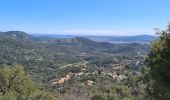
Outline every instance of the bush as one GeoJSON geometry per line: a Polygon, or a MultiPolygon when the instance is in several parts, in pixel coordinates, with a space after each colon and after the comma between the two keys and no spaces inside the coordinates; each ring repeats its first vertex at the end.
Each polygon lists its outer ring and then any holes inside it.
{"type": "Polygon", "coordinates": [[[101,95],[95,95],[91,97],[91,100],[105,100],[105,98],[101,95]]]}

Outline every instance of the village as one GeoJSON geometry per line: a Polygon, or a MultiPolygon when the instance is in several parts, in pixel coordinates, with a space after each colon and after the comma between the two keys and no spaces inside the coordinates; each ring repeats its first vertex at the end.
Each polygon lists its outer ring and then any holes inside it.
{"type": "MultiPolygon", "coordinates": [[[[127,80],[128,76],[126,75],[131,71],[128,71],[128,69],[129,65],[133,66],[137,66],[142,63],[140,60],[136,60],[139,58],[144,57],[142,56],[138,53],[137,56],[133,57],[131,61],[131,59],[124,59],[119,62],[121,63],[116,64],[112,64],[107,68],[96,68],[96,70],[90,71],[89,70],[87,66],[88,66],[89,62],[86,61],[82,62],[74,63],[70,64],[66,64],[62,66],[61,65],[61,69],[68,68],[73,66],[81,69],[80,70],[80,71],[76,73],[71,73],[73,72],[66,73],[63,77],[57,78],[54,79],[50,81],[52,85],[56,85],[63,86],[65,82],[66,82],[73,79],[78,79],[87,77],[91,76],[90,77],[100,76],[98,77],[109,77],[110,81],[117,81],[118,83],[123,81],[127,80]]],[[[91,86],[96,84],[95,80],[92,80],[88,79],[82,83],[80,84],[91,86]]]]}

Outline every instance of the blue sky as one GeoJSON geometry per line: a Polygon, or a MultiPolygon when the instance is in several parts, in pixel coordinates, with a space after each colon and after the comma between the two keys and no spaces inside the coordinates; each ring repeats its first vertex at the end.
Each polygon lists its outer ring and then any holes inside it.
{"type": "Polygon", "coordinates": [[[132,35],[145,34],[149,34],[154,35],[154,28],[165,28],[167,24],[170,20],[170,8],[169,3],[170,5],[170,0],[0,0],[0,31],[17,30],[25,31],[29,33],[50,34],[74,34],[97,35],[132,35]]]}

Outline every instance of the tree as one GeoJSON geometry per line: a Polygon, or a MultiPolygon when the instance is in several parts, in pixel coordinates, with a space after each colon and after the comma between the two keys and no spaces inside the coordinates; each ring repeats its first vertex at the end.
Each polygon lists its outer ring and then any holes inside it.
{"type": "Polygon", "coordinates": [[[26,74],[23,70],[21,66],[17,65],[13,67],[3,66],[0,70],[0,93],[1,91],[2,95],[4,95],[8,94],[10,92],[14,94],[17,98],[19,100],[23,99],[27,99],[31,93],[35,91],[36,89],[36,87],[30,78],[26,74]]]}
{"type": "Polygon", "coordinates": [[[147,58],[146,59],[146,66],[147,66],[145,70],[145,81],[147,84],[147,89],[146,87],[147,94],[149,99],[164,100],[170,100],[170,23],[166,30],[157,30],[157,34],[159,35],[159,38],[153,42],[152,43],[150,49],[150,53],[149,53],[147,58]]]}
{"type": "Polygon", "coordinates": [[[0,100],[56,100],[56,98],[54,96],[47,92],[43,91],[40,90],[37,86],[31,79],[24,71],[22,67],[23,66],[17,65],[13,66],[4,66],[0,67],[0,100]]]}

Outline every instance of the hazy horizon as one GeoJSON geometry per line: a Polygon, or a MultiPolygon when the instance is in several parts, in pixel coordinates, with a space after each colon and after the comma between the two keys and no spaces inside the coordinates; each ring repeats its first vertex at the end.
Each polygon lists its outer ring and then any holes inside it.
{"type": "Polygon", "coordinates": [[[112,34],[111,35],[97,34],[52,34],[48,33],[50,34],[46,33],[29,33],[27,34],[34,35],[46,35],[44,36],[53,35],[57,35],[55,36],[59,35],[68,36],[66,35],[70,36],[68,35],[73,36],[105,36],[103,37],[107,36],[105,37],[110,36],[140,36],[145,35],[152,36],[156,36],[156,34],[133,34],[127,35],[129,34],[125,35],[127,34],[120,35],[122,34],[118,35],[120,34],[116,35],[112,34]]]}
{"type": "Polygon", "coordinates": [[[116,34],[118,35],[114,34],[109,34],[111,35],[107,34],[79,34],[75,33],[74,35],[74,33],[70,34],[64,33],[65,34],[59,33],[54,34],[56,33],[51,34],[53,33],[30,33],[25,31],[19,30],[8,30],[6,31],[0,31],[1,32],[9,32],[14,31],[21,32],[25,32],[27,34],[35,36],[49,36],[47,35],[52,36],[53,35],[54,36],[58,36],[56,35],[61,36],[59,35],[64,36],[101,36],[105,37],[114,36],[140,36],[144,35],[149,36],[158,36],[155,34],[129,34],[131,35],[125,34],[116,34]]]}

